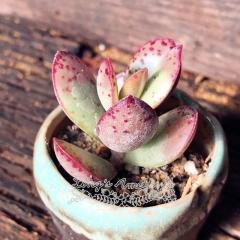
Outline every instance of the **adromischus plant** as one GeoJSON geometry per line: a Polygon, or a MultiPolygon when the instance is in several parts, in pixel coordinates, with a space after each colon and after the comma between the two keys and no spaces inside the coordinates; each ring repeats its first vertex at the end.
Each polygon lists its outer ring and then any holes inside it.
{"type": "MultiPolygon", "coordinates": [[[[122,161],[129,164],[145,167],[159,167],[167,164],[177,159],[184,152],[191,142],[196,131],[198,118],[197,110],[189,106],[180,106],[158,117],[154,109],[160,105],[169,95],[177,85],[181,69],[181,63],[182,45],[177,46],[171,38],[158,38],[144,44],[134,55],[125,73],[116,76],[109,58],[104,59],[100,67],[96,81],[90,71],[79,58],[69,53],[61,51],[57,52],[53,64],[52,72],[54,89],[59,103],[68,117],[86,133],[100,141],[112,150],[113,154],[122,153],[122,161]]],[[[108,161],[64,141],[54,138],[54,150],[60,163],[70,175],[84,182],[110,180],[115,177],[117,173],[114,166],[108,161]]]]}

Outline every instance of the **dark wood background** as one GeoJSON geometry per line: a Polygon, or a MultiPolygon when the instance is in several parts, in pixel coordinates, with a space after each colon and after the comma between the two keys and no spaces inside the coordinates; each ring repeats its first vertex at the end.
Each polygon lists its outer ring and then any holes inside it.
{"type": "Polygon", "coordinates": [[[205,75],[216,79],[240,83],[240,8],[239,0],[203,0],[199,1],[187,0],[163,0],[159,1],[155,0],[142,1],[136,0],[102,0],[96,1],[82,0],[0,0],[0,13],[22,17],[32,21],[44,23],[69,35],[78,36],[86,40],[92,41],[96,44],[102,42],[116,46],[120,49],[132,52],[139,46],[152,38],[161,37],[170,37],[176,40],[177,44],[184,44],[183,65],[184,69],[205,75]]]}
{"type": "MultiPolygon", "coordinates": [[[[114,67],[117,72],[124,70],[131,57],[134,48],[151,37],[168,33],[173,37],[177,36],[177,42],[186,44],[184,52],[185,58],[179,88],[184,90],[199,102],[219,119],[226,133],[229,148],[230,164],[229,176],[221,198],[201,232],[198,240],[227,240],[240,239],[240,165],[239,161],[240,157],[240,86],[234,83],[238,78],[230,77],[226,69],[231,67],[231,74],[239,74],[237,58],[239,58],[239,38],[231,39],[231,31],[236,31],[235,37],[239,32],[239,24],[235,27],[239,17],[237,13],[238,6],[237,1],[226,2],[220,1],[201,1],[202,9],[207,9],[203,16],[215,14],[222,19],[230,19],[225,24],[232,27],[213,32],[214,23],[201,24],[197,21],[191,21],[192,18],[207,21],[201,14],[197,14],[199,7],[196,1],[171,1],[177,4],[170,7],[166,1],[149,1],[152,14],[143,13],[144,4],[140,3],[133,8],[135,1],[110,1],[103,6],[102,1],[88,1],[88,4],[78,1],[69,0],[65,6],[59,6],[60,1],[0,0],[0,7],[0,239],[18,240],[47,239],[60,239],[51,219],[39,197],[35,187],[33,178],[32,159],[34,139],[40,126],[46,117],[57,105],[52,86],[51,77],[51,66],[54,54],[58,49],[70,51],[77,54],[96,72],[102,58],[108,56],[114,61],[114,67]],[[217,47],[218,52],[227,56],[217,61],[212,54],[217,47]],[[196,46],[198,54],[193,53],[194,43],[193,39],[198,39],[202,42],[196,46]],[[154,36],[147,24],[153,22],[154,36]],[[213,34],[221,34],[221,37],[217,43],[213,34]],[[143,23],[144,28],[129,28],[143,23]],[[113,20],[116,18],[120,22],[116,25],[113,20]],[[185,67],[187,62],[191,63],[190,68],[185,67]],[[175,20],[170,19],[175,11],[175,20]],[[213,6],[217,6],[219,10],[214,10],[213,6]],[[98,43],[104,43],[105,49],[98,43]],[[171,23],[180,24],[181,28],[171,23]],[[213,29],[205,32],[204,29],[213,29]],[[195,70],[189,73],[188,69],[195,70]],[[142,21],[145,15],[146,21],[142,21]]],[[[221,20],[215,22],[216,26],[225,21],[221,20]]]]}

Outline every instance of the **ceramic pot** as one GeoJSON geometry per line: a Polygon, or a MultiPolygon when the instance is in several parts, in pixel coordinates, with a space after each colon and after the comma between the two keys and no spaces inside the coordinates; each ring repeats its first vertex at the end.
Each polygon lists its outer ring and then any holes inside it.
{"type": "Polygon", "coordinates": [[[199,113],[199,121],[197,133],[192,143],[205,158],[212,152],[212,159],[207,172],[199,187],[182,198],[169,203],[152,207],[120,207],[100,202],[79,192],[76,199],[76,189],[65,179],[56,166],[55,162],[51,156],[51,139],[68,122],[67,118],[60,108],[58,107],[49,115],[43,124],[37,136],[34,149],[34,176],[37,188],[40,196],[45,205],[49,209],[55,223],[62,235],[63,239],[71,239],[116,240],[125,239],[148,240],[165,239],[169,240],[176,239],[195,239],[200,228],[206,219],[209,213],[216,203],[218,199],[227,175],[228,163],[226,144],[224,133],[218,121],[185,93],[177,89],[172,93],[170,98],[165,103],[163,107],[168,109],[182,104],[186,104],[195,108],[199,113]]]}

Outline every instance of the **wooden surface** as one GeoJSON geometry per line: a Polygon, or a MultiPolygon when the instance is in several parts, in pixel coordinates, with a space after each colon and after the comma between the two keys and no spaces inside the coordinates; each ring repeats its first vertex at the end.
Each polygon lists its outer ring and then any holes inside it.
{"type": "MultiPolygon", "coordinates": [[[[33,145],[36,134],[41,124],[51,110],[57,106],[57,102],[54,96],[51,79],[51,65],[54,54],[59,49],[79,54],[95,72],[102,57],[108,56],[114,60],[114,66],[117,71],[123,70],[131,56],[120,51],[113,45],[101,52],[104,46],[93,45],[91,47],[83,43],[80,38],[76,38],[60,32],[41,24],[18,18],[5,17],[0,15],[0,239],[18,240],[53,239],[59,239],[59,236],[44,206],[39,197],[34,184],[32,163],[33,145]]],[[[185,90],[218,118],[221,122],[227,135],[230,159],[230,168],[228,180],[221,199],[201,232],[199,240],[209,239],[220,240],[227,240],[240,239],[240,190],[239,186],[240,178],[240,86],[229,84],[184,71],[178,87],[185,90]]]]}
{"type": "Polygon", "coordinates": [[[116,46],[121,49],[131,52],[136,50],[136,46],[140,46],[145,42],[152,38],[161,37],[172,37],[178,43],[184,45],[183,64],[184,69],[205,75],[216,79],[240,83],[240,69],[239,65],[240,59],[240,5],[238,0],[203,0],[199,1],[185,0],[172,1],[166,0],[157,1],[155,0],[141,1],[135,0],[101,0],[97,1],[81,0],[0,0],[0,13],[22,17],[36,22],[40,22],[71,35],[83,37],[86,40],[90,40],[97,44],[101,42],[116,46]]]}

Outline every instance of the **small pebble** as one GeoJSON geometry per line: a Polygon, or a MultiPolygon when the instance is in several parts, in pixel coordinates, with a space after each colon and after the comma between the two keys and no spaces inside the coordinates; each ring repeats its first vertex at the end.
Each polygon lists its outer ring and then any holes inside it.
{"type": "Polygon", "coordinates": [[[184,165],[184,170],[190,175],[197,175],[198,173],[198,172],[195,165],[194,161],[187,161],[184,165]]]}

